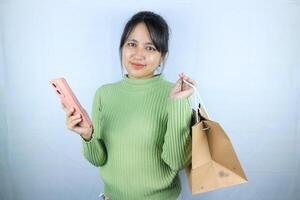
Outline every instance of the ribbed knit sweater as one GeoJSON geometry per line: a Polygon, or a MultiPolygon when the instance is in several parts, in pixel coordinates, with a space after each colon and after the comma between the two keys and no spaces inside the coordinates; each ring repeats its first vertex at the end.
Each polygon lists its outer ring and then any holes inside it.
{"type": "Polygon", "coordinates": [[[100,168],[100,174],[104,183],[104,191],[106,196],[110,197],[110,200],[174,200],[179,196],[181,189],[181,185],[178,172],[186,166],[191,161],[191,142],[190,129],[192,113],[188,98],[174,99],[170,98],[169,94],[175,84],[164,79],[164,75],[156,75],[147,79],[132,79],[125,75],[120,81],[100,86],[97,90],[94,97],[92,109],[92,118],[94,129],[92,139],[88,141],[82,140],[84,157],[92,164],[100,168]]]}

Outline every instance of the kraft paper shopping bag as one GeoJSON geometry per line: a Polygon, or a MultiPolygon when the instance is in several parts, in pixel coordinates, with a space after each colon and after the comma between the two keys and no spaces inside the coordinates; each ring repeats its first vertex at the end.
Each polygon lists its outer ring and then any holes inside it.
{"type": "Polygon", "coordinates": [[[216,122],[209,119],[208,114],[205,108],[198,91],[194,88],[200,103],[196,110],[193,109],[193,126],[191,127],[192,147],[192,159],[190,164],[185,169],[189,184],[192,194],[197,194],[214,190],[247,182],[248,181],[229,138],[224,130],[219,123],[216,122]]]}

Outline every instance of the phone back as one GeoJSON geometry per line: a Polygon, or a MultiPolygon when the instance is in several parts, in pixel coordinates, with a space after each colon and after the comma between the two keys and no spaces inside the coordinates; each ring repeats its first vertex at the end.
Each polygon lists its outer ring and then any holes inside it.
{"type": "Polygon", "coordinates": [[[82,107],[75,95],[69,86],[67,82],[64,78],[55,78],[57,79],[52,79],[50,82],[57,95],[58,95],[62,102],[69,107],[74,107],[75,109],[75,113],[74,111],[73,115],[81,114],[83,120],[79,123],[79,126],[84,127],[89,127],[89,129],[92,125],[92,123],[88,115],[82,107]]]}

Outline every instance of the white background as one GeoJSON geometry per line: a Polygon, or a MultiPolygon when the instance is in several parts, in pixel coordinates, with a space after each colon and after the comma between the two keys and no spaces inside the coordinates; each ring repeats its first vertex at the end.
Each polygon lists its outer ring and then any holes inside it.
{"type": "Polygon", "coordinates": [[[65,128],[65,115],[55,94],[49,84],[50,79],[62,76],[66,78],[84,107],[90,112],[94,93],[100,85],[120,80],[122,75],[119,61],[118,48],[122,30],[127,20],[135,13],[141,10],[150,10],[162,15],[167,21],[172,29],[169,58],[164,72],[167,79],[173,82],[178,78],[177,74],[183,71],[198,82],[198,88],[205,102],[211,118],[221,124],[231,139],[249,181],[249,183],[195,196],[190,195],[184,171],[180,171],[183,198],[209,200],[225,199],[232,200],[290,200],[300,198],[299,186],[300,174],[300,113],[300,0],[255,0],[165,1],[112,0],[108,2],[92,0],[40,0],[0,0],[0,148],[0,199],[7,200],[66,200],[97,199],[97,195],[104,189],[98,169],[87,162],[82,155],[80,138],[65,128]]]}

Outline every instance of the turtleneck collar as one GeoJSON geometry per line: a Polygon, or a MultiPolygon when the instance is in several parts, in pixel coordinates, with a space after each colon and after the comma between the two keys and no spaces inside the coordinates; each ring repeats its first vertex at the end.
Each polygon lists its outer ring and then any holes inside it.
{"type": "Polygon", "coordinates": [[[136,91],[145,91],[145,89],[149,89],[154,88],[164,79],[164,75],[162,74],[155,75],[149,78],[145,79],[133,79],[128,77],[128,74],[125,74],[123,77],[122,81],[121,79],[121,84],[125,90],[126,89],[136,91]]]}

